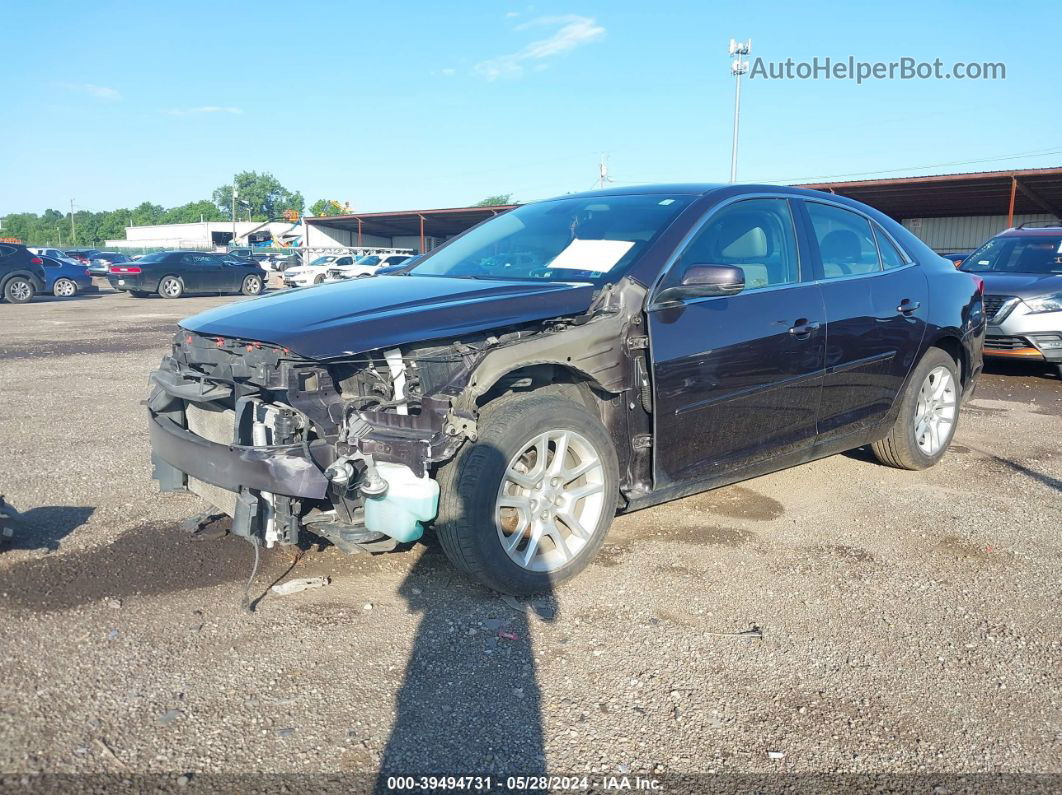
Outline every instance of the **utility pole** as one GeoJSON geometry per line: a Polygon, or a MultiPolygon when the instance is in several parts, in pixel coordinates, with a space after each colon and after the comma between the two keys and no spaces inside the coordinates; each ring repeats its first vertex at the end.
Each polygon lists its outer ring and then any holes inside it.
{"type": "Polygon", "coordinates": [[[232,198],[231,212],[232,224],[232,239],[230,245],[234,247],[236,244],[236,212],[235,210],[237,194],[237,188],[235,179],[234,179],[231,196],[232,198]]]}
{"type": "Polygon", "coordinates": [[[744,42],[739,42],[731,38],[729,48],[729,53],[732,57],[731,66],[731,72],[735,77],[735,97],[732,150],[730,183],[736,182],[740,108],[740,98],[741,76],[748,71],[749,63],[741,57],[748,55],[751,49],[751,39],[744,42]]]}
{"type": "Polygon", "coordinates": [[[76,239],[75,229],[74,210],[74,199],[70,199],[70,213],[71,235],[71,243],[73,244],[76,239]]]}

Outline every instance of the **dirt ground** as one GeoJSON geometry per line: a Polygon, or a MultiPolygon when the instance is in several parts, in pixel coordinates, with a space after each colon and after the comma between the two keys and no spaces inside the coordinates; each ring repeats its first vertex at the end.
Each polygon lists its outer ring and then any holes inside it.
{"type": "Polygon", "coordinates": [[[204,506],[191,495],[159,495],[150,475],[144,408],[147,375],[166,349],[177,319],[233,298],[135,299],[106,292],[94,297],[0,307],[0,491],[23,513],[27,528],[0,555],[0,773],[14,786],[41,773],[71,774],[68,784],[92,781],[87,774],[156,774],[179,785],[214,775],[349,775],[350,789],[370,788],[378,775],[433,773],[670,777],[688,773],[1055,774],[1038,782],[1047,789],[1062,786],[1062,381],[1046,368],[993,365],[962,414],[956,442],[938,467],[919,473],[888,469],[859,450],[617,519],[599,559],[573,583],[527,604],[503,598],[459,577],[431,541],[392,554],[347,556],[331,548],[265,550],[252,588],[253,614],[239,604],[254,558],[250,545],[228,534],[196,539],[177,525],[204,506]],[[267,592],[274,581],[314,574],[332,577],[326,588],[281,597],[267,592]]]}

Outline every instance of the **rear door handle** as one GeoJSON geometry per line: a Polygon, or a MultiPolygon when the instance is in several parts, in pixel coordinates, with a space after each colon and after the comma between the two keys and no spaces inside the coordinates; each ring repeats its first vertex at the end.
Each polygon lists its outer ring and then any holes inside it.
{"type": "Polygon", "coordinates": [[[821,324],[818,322],[810,322],[806,319],[802,318],[797,320],[795,324],[789,330],[790,334],[796,337],[801,338],[807,337],[813,331],[819,329],[821,324]]]}
{"type": "Polygon", "coordinates": [[[903,314],[908,314],[913,312],[920,308],[921,304],[917,301],[914,301],[904,298],[897,307],[897,312],[903,314]]]}

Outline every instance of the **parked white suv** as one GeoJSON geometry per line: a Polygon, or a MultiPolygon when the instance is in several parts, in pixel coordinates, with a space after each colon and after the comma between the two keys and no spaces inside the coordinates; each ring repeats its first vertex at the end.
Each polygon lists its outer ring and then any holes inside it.
{"type": "Polygon", "coordinates": [[[398,265],[411,258],[412,254],[402,254],[384,255],[377,254],[358,257],[352,264],[344,265],[337,263],[328,269],[326,281],[338,281],[373,276],[379,269],[398,265]]]}
{"type": "Polygon", "coordinates": [[[306,265],[289,268],[283,272],[283,280],[286,287],[302,287],[323,283],[327,278],[329,269],[353,265],[355,260],[354,255],[323,255],[316,258],[306,265]]]}

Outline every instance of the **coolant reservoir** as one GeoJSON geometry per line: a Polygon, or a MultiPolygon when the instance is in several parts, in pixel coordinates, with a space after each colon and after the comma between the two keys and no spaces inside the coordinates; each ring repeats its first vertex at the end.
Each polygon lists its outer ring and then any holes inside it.
{"type": "Polygon", "coordinates": [[[426,475],[418,478],[409,467],[397,464],[381,462],[376,464],[377,473],[389,484],[386,493],[379,497],[366,497],[364,512],[366,529],[384,534],[400,542],[409,542],[419,539],[424,531],[421,523],[433,519],[438,510],[439,488],[438,483],[426,475]]]}

